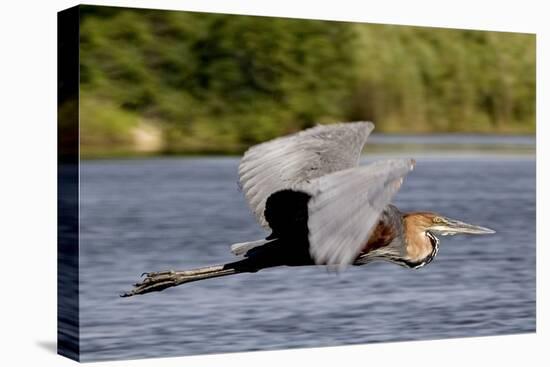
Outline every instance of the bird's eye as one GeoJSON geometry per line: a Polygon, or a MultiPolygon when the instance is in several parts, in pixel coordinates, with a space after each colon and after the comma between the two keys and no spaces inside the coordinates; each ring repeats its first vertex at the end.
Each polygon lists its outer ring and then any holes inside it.
{"type": "Polygon", "coordinates": [[[442,223],[443,221],[444,220],[440,217],[434,217],[433,220],[434,223],[442,223]]]}

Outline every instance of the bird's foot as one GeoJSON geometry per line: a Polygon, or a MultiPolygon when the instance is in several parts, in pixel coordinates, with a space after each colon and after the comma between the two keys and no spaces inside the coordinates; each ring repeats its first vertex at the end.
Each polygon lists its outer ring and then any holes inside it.
{"type": "Polygon", "coordinates": [[[156,291],[160,291],[173,286],[180,284],[180,277],[176,271],[170,270],[169,271],[153,272],[147,272],[142,274],[142,278],[145,274],[145,278],[141,281],[135,284],[133,289],[131,291],[124,293],[119,296],[124,297],[130,297],[130,296],[148,293],[156,291]]]}
{"type": "Polygon", "coordinates": [[[227,275],[236,273],[236,269],[225,265],[216,265],[181,271],[175,271],[173,270],[157,272],[146,272],[141,275],[146,277],[141,281],[135,284],[132,290],[121,295],[121,297],[126,297],[163,290],[167,288],[198,280],[227,275]]]}

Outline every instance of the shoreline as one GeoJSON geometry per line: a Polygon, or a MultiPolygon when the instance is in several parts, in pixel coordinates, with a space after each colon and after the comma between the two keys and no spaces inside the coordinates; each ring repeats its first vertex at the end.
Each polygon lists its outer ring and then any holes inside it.
{"type": "MultiPolygon", "coordinates": [[[[434,134],[430,135],[424,134],[415,135],[391,134],[374,134],[368,138],[363,154],[400,154],[404,153],[413,154],[449,155],[454,154],[489,155],[493,154],[536,155],[536,135],[468,134],[434,134]]],[[[241,157],[248,147],[229,149],[210,147],[203,149],[176,150],[168,151],[161,148],[147,151],[137,150],[127,146],[108,149],[97,147],[92,149],[84,147],[80,149],[81,158],[86,160],[95,159],[135,159],[159,157],[241,157]]]]}

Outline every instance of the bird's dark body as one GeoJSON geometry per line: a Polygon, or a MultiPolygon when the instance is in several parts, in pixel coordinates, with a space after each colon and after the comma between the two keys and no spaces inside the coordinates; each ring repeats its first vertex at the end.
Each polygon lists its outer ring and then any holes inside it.
{"type": "Polygon", "coordinates": [[[273,241],[248,251],[244,259],[236,262],[224,265],[228,268],[235,268],[244,272],[255,272],[267,268],[281,266],[294,266],[315,265],[315,264],[309,252],[309,244],[306,240],[277,239],[273,241]]]}
{"type": "Polygon", "coordinates": [[[256,271],[265,268],[279,266],[299,266],[315,264],[309,252],[308,227],[308,203],[311,197],[306,193],[290,190],[283,190],[273,194],[267,199],[265,213],[265,217],[273,231],[266,239],[274,241],[250,250],[245,254],[245,259],[228,265],[251,271],[256,271]]]}

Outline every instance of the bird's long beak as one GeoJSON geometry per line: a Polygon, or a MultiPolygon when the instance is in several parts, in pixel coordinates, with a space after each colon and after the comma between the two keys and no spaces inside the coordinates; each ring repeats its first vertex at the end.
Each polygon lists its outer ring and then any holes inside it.
{"type": "Polygon", "coordinates": [[[429,228],[430,231],[435,232],[443,236],[449,235],[462,234],[491,234],[496,232],[491,229],[484,227],[470,224],[466,223],[456,220],[448,218],[441,218],[443,222],[435,224],[429,228]]]}

